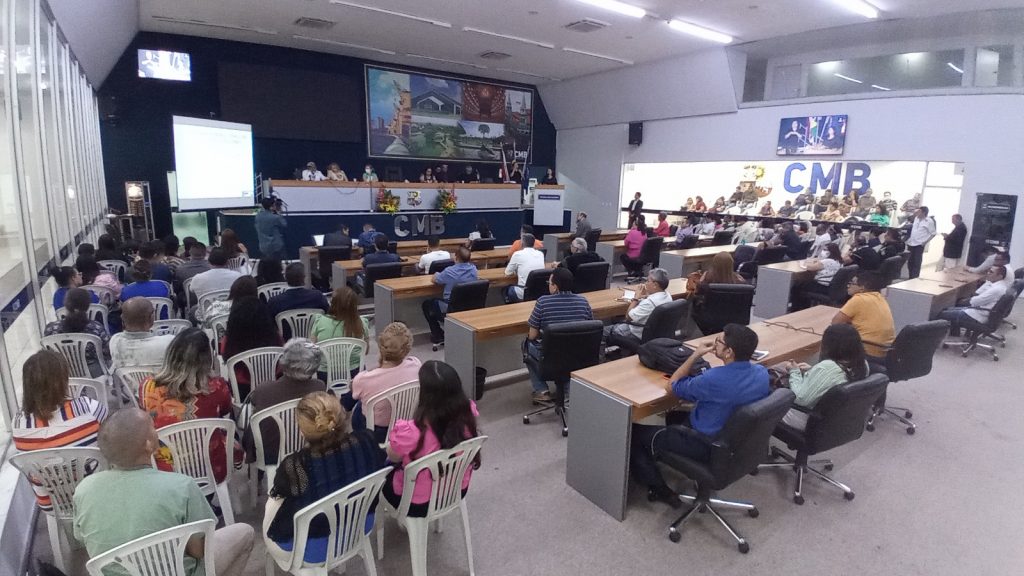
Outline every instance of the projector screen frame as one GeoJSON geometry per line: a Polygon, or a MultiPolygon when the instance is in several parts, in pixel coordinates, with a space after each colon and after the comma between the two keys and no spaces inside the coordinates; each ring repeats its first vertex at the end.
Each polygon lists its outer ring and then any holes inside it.
{"type": "MultiPolygon", "coordinates": [[[[172,115],[171,128],[174,154],[178,210],[182,212],[229,209],[241,209],[252,208],[256,206],[255,171],[253,153],[254,147],[251,125],[242,123],[184,116],[172,115]],[[190,180],[187,173],[183,176],[180,163],[178,145],[179,136],[177,130],[178,126],[194,126],[246,132],[248,136],[248,162],[246,172],[248,196],[227,196],[207,198],[190,196],[190,180]]],[[[203,173],[210,173],[208,169],[203,173]]],[[[237,176],[239,183],[241,178],[237,176]]]]}

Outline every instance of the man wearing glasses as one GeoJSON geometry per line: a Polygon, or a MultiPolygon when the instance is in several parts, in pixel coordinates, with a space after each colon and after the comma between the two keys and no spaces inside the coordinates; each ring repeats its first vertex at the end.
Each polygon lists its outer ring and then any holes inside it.
{"type": "MultiPolygon", "coordinates": [[[[529,330],[528,338],[524,343],[524,354],[540,359],[542,352],[541,331],[550,324],[588,320],[593,320],[593,313],[588,301],[584,297],[572,292],[573,274],[564,268],[555,268],[549,279],[548,284],[550,294],[542,296],[538,299],[528,320],[529,330]]],[[[553,401],[547,383],[528,365],[533,392],[532,398],[533,404],[543,404],[553,401]]]]}
{"type": "Polygon", "coordinates": [[[630,301],[626,313],[626,322],[616,324],[604,327],[604,342],[612,334],[621,337],[630,338],[639,343],[642,337],[644,327],[650,316],[656,307],[672,301],[672,297],[666,290],[669,284],[669,280],[666,270],[659,268],[654,268],[649,273],[645,282],[630,301]]]}
{"type": "Polygon", "coordinates": [[[649,500],[659,500],[678,508],[682,504],[676,493],[667,485],[656,463],[662,453],[669,452],[704,463],[710,460],[710,446],[735,409],[764,398],[770,394],[769,379],[766,368],[750,361],[758,343],[758,335],[748,327],[729,323],[713,341],[703,341],[671,376],[666,386],[667,390],[678,398],[695,403],[687,425],[656,426],[637,424],[633,426],[631,457],[631,469],[635,479],[647,487],[649,500]],[[691,375],[692,366],[710,351],[724,364],[697,375],[691,375]]]}

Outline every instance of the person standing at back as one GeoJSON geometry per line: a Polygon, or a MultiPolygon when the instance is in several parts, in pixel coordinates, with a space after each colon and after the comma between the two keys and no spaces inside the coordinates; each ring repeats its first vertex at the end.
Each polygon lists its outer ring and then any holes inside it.
{"type": "Polygon", "coordinates": [[[544,254],[532,247],[535,241],[532,233],[524,233],[521,237],[521,244],[526,247],[514,253],[511,257],[505,271],[505,276],[517,276],[517,284],[505,287],[505,299],[506,303],[520,302],[524,299],[526,282],[531,271],[545,268],[544,254]]]}
{"type": "Polygon", "coordinates": [[[587,235],[591,232],[592,228],[591,224],[589,222],[587,212],[582,211],[578,213],[576,221],[576,229],[574,233],[570,235],[570,239],[582,238],[582,239],[586,240],[587,235]]]}
{"type": "Polygon", "coordinates": [[[255,215],[255,228],[257,233],[261,258],[284,259],[286,254],[283,232],[287,227],[287,222],[284,217],[277,212],[277,206],[274,199],[268,197],[261,200],[262,209],[255,215]]]}
{"type": "Polygon", "coordinates": [[[633,199],[629,204],[627,209],[628,213],[628,219],[627,228],[632,228],[642,213],[643,203],[640,192],[636,192],[633,199]]]}
{"type": "Polygon", "coordinates": [[[907,244],[909,255],[907,264],[908,270],[908,277],[911,279],[919,277],[925,249],[928,243],[936,235],[936,227],[934,219],[929,216],[929,208],[921,205],[915,212],[910,234],[907,244]]]}
{"type": "Polygon", "coordinates": [[[941,233],[944,239],[943,258],[939,260],[938,268],[941,272],[945,268],[955,268],[958,266],[963,253],[964,243],[967,236],[967,229],[960,214],[954,214],[951,219],[955,228],[949,233],[941,233]]]}

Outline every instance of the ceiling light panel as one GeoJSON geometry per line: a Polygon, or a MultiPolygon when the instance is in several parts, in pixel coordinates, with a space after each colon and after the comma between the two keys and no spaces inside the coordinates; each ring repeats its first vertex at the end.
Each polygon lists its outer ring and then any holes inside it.
{"type": "Polygon", "coordinates": [[[170,23],[190,25],[221,29],[251,32],[267,35],[276,35],[278,31],[244,25],[237,25],[225,24],[194,19],[181,19],[165,16],[155,15],[150,18],[158,21],[170,23]]]}
{"type": "Polygon", "coordinates": [[[555,81],[560,81],[563,79],[559,78],[549,77],[529,72],[524,71],[505,68],[497,68],[494,70],[505,72],[512,73],[529,77],[544,79],[555,81]]]}
{"type": "Polygon", "coordinates": [[[405,56],[412,58],[422,59],[432,61],[465,66],[484,70],[489,69],[485,66],[468,62],[447,59],[411,53],[407,53],[405,56]]]}
{"type": "Polygon", "coordinates": [[[377,7],[344,0],[330,0],[330,4],[360,9],[377,13],[404,18],[441,27],[450,28],[452,27],[451,23],[402,12],[385,9],[377,7]]]}
{"type": "Polygon", "coordinates": [[[646,15],[646,11],[642,8],[616,0],[577,0],[580,2],[628,16],[636,18],[642,18],[646,15]]]}
{"type": "Polygon", "coordinates": [[[877,8],[863,0],[829,0],[829,1],[842,6],[850,11],[870,19],[874,19],[879,16],[879,12],[877,8]]]}
{"type": "Polygon", "coordinates": [[[474,33],[494,37],[515,41],[544,48],[549,49],[554,49],[554,45],[549,43],[543,42],[522,37],[504,34],[471,27],[463,27],[462,30],[466,32],[474,33]]]}
{"type": "Polygon", "coordinates": [[[595,58],[612,61],[628,65],[634,65],[633,61],[616,57],[567,47],[563,47],[563,51],[576,54],[583,55],[595,58]]]}
{"type": "Polygon", "coordinates": [[[293,39],[315,42],[337,46],[374,52],[389,55],[396,55],[395,51],[357,44],[327,39],[311,37],[302,35],[292,35],[293,39]]]}
{"type": "Polygon", "coordinates": [[[723,44],[728,44],[733,41],[733,37],[707,28],[679,20],[674,19],[669,22],[669,26],[674,30],[681,32],[703,39],[712,41],[723,44]]]}

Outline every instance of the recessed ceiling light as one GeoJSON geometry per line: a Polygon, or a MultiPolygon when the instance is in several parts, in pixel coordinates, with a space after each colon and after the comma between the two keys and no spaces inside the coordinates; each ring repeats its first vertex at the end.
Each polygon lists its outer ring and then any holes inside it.
{"type": "Polygon", "coordinates": [[[878,9],[864,0],[831,0],[853,12],[872,19],[877,18],[879,14],[878,9]]]}
{"type": "Polygon", "coordinates": [[[512,73],[525,76],[556,81],[561,81],[561,79],[559,78],[548,77],[524,71],[517,70],[513,69],[503,68],[496,68],[497,71],[500,71],[512,73]]]}
{"type": "Polygon", "coordinates": [[[613,61],[628,65],[634,65],[633,61],[615,57],[591,52],[576,49],[568,47],[563,47],[563,51],[593,57],[595,58],[613,61]]]}
{"type": "Polygon", "coordinates": [[[370,51],[388,55],[395,55],[396,52],[389,50],[377,48],[369,46],[327,39],[300,35],[293,35],[292,38],[296,39],[333,45],[361,50],[370,51]]]}
{"type": "Polygon", "coordinates": [[[878,90],[887,91],[891,91],[891,89],[889,88],[878,85],[872,84],[871,87],[876,89],[878,90]]]}
{"type": "Polygon", "coordinates": [[[964,70],[951,62],[947,62],[947,66],[951,68],[957,72],[958,73],[963,74],[964,70]]]}
{"type": "Polygon", "coordinates": [[[390,10],[343,0],[330,0],[330,4],[340,5],[348,7],[361,9],[378,13],[400,17],[441,27],[449,28],[453,27],[450,23],[433,19],[397,11],[390,10]]]}
{"type": "Polygon", "coordinates": [[[554,45],[549,43],[539,41],[517,36],[504,34],[471,27],[463,27],[462,30],[468,32],[511,40],[532,45],[549,49],[554,49],[554,45]]]}
{"type": "Polygon", "coordinates": [[[646,11],[642,8],[621,2],[617,0],[577,0],[580,2],[636,18],[642,18],[646,15],[646,11]]]}
{"type": "Polygon", "coordinates": [[[669,26],[673,29],[700,38],[724,44],[730,44],[734,39],[728,35],[683,21],[674,19],[669,21],[669,26]]]}
{"type": "Polygon", "coordinates": [[[453,64],[486,70],[488,68],[482,65],[461,61],[446,59],[411,53],[407,53],[406,56],[412,58],[423,59],[438,62],[453,64]]]}
{"type": "Polygon", "coordinates": [[[833,76],[842,79],[855,83],[859,84],[863,84],[863,82],[857,79],[838,73],[834,73],[833,76]]]}

